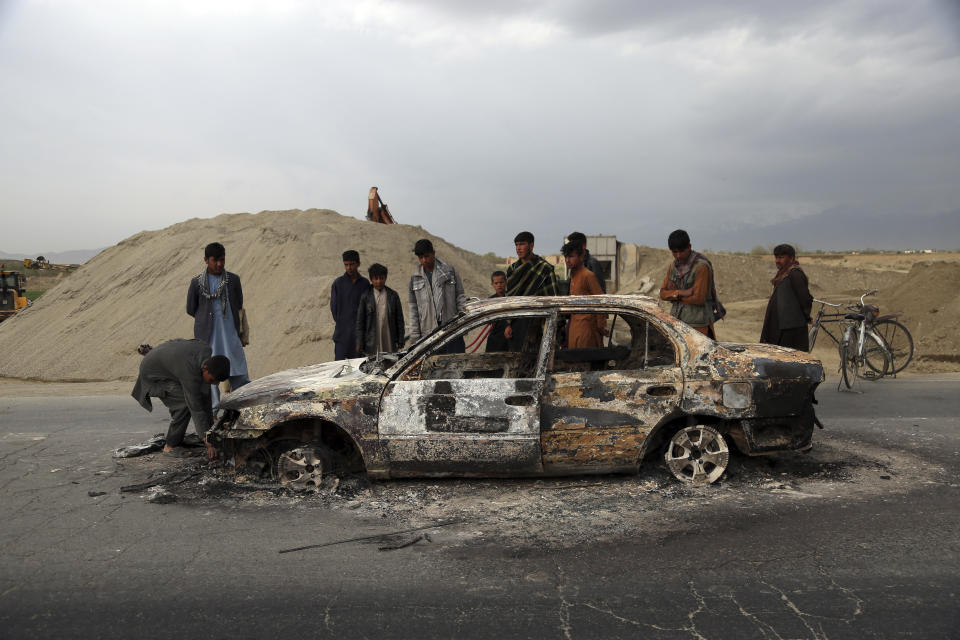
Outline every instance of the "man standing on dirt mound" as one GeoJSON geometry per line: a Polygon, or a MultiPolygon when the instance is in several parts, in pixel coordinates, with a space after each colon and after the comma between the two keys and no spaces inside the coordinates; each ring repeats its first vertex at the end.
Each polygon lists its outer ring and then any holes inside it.
{"type": "MultiPolygon", "coordinates": [[[[186,312],[194,318],[194,338],[209,343],[213,354],[226,356],[230,362],[229,382],[231,389],[236,389],[250,382],[241,336],[241,311],[243,307],[243,293],[239,275],[225,270],[225,247],[218,242],[207,244],[204,253],[205,269],[191,280],[188,290],[186,312]]],[[[215,386],[211,391],[212,407],[219,405],[219,388],[215,386]]]]}

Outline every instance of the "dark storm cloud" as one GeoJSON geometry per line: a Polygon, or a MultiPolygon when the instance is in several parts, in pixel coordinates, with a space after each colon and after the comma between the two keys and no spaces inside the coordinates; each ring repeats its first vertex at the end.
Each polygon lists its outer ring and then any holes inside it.
{"type": "Polygon", "coordinates": [[[48,228],[24,229],[40,237],[71,232],[58,246],[69,249],[81,234],[92,234],[79,246],[101,246],[142,229],[227,211],[322,207],[362,216],[368,187],[377,183],[400,222],[418,224],[468,249],[509,253],[518,225],[536,233],[543,251],[554,251],[569,230],[617,234],[624,241],[662,245],[669,229],[688,225],[705,247],[705,231],[758,220],[799,218],[848,204],[849,210],[932,213],[956,208],[960,187],[952,173],[960,163],[960,93],[955,28],[948,5],[930,2],[618,2],[474,1],[277,3],[275,14],[253,0],[209,5],[78,1],[71,3],[22,2],[0,16],[0,93],[18,98],[0,102],[0,120],[9,125],[0,152],[0,207],[49,222],[48,228]]]}

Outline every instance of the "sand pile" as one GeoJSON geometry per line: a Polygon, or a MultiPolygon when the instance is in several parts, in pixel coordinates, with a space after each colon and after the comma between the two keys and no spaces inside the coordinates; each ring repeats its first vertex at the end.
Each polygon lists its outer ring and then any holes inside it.
{"type": "Polygon", "coordinates": [[[882,314],[902,312],[900,320],[910,331],[913,336],[915,345],[915,356],[921,365],[935,362],[960,363],[960,332],[956,330],[957,320],[960,315],[960,293],[954,285],[960,280],[960,262],[925,262],[914,265],[902,282],[891,288],[878,299],[882,314]]]}
{"type": "Polygon", "coordinates": [[[361,272],[376,261],[388,266],[388,285],[400,292],[406,314],[407,281],[417,263],[411,249],[418,238],[431,238],[439,258],[454,265],[461,276],[468,296],[488,297],[491,265],[482,257],[456,247],[416,226],[373,224],[326,210],[226,214],[210,219],[192,219],[161,230],[139,233],[100,253],[58,285],[46,292],[33,306],[0,325],[0,377],[31,378],[46,380],[110,380],[135,377],[141,357],[134,351],[140,343],[156,344],[175,337],[193,338],[193,319],[184,312],[189,279],[203,269],[203,247],[211,241],[225,244],[227,269],[241,276],[246,306],[252,329],[252,342],[246,351],[251,377],[259,377],[279,370],[333,359],[333,325],[328,305],[331,282],[343,273],[340,254],[350,247],[361,253],[361,272]]]}

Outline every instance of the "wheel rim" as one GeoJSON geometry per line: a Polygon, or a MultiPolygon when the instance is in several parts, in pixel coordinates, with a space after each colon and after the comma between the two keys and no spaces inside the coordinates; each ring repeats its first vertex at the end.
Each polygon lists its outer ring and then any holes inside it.
{"type": "Polygon", "coordinates": [[[681,481],[696,484],[706,484],[715,482],[725,472],[729,459],[729,450],[723,436],[711,426],[691,426],[679,430],[671,439],[665,455],[665,460],[668,468],[675,478],[681,481]]]}
{"type": "Polygon", "coordinates": [[[319,488],[322,480],[324,466],[322,458],[313,447],[300,447],[282,453],[277,460],[277,471],[281,484],[286,487],[297,490],[315,490],[319,488]]]}

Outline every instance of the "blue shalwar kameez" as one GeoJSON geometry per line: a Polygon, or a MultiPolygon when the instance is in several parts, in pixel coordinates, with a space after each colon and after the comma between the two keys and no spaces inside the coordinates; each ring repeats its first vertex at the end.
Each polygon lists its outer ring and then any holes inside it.
{"type": "MultiPolygon", "coordinates": [[[[236,389],[250,382],[244,351],[235,325],[229,300],[227,300],[227,307],[224,311],[221,298],[211,298],[214,322],[210,340],[213,355],[224,355],[230,359],[230,374],[229,381],[232,389],[236,389]]],[[[217,291],[223,277],[208,273],[208,291],[217,291]]],[[[211,396],[214,409],[218,406],[220,397],[217,385],[211,385],[211,396]]]]}

